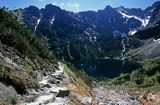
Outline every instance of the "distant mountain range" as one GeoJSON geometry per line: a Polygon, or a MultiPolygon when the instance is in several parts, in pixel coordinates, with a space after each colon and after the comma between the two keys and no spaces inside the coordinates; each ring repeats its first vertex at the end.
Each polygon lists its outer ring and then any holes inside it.
{"type": "MultiPolygon", "coordinates": [[[[110,6],[106,6],[106,8],[102,10],[96,11],[98,12],[92,11],[88,11],[76,13],[70,12],[62,9],[56,6],[49,4],[44,8],[40,9],[34,6],[31,6],[22,10],[23,14],[23,20],[32,31],[34,33],[40,36],[46,36],[50,39],[51,46],[54,52],[58,58],[73,59],[80,59],[85,58],[89,59],[94,58],[104,58],[107,56],[111,57],[114,56],[120,56],[122,52],[123,48],[123,44],[121,42],[122,37],[130,35],[137,34],[133,39],[138,45],[136,43],[136,47],[141,45],[139,45],[139,39],[136,38],[144,39],[144,35],[138,34],[136,33],[137,31],[146,30],[152,27],[153,28],[160,20],[160,2],[156,2],[151,6],[143,10],[139,8],[131,8],[131,9],[123,7],[113,8],[110,6]]],[[[146,37],[149,38],[151,37],[146,37]]]]}

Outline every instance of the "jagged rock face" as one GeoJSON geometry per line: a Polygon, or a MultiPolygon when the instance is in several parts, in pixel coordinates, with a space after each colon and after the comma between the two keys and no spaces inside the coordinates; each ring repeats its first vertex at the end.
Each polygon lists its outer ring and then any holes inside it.
{"type": "Polygon", "coordinates": [[[150,12],[151,16],[150,20],[147,26],[143,29],[137,32],[134,36],[135,37],[139,39],[144,40],[145,44],[141,47],[137,49],[134,49],[133,51],[134,53],[129,54],[136,57],[133,58],[136,58],[138,60],[151,59],[159,57],[160,55],[159,46],[160,46],[159,42],[160,44],[160,33],[159,35],[160,31],[160,2],[157,2],[150,7],[146,9],[146,10],[150,11],[148,13],[150,12]],[[148,41],[145,41],[146,40],[148,41]]]}
{"type": "MultiPolygon", "coordinates": [[[[89,23],[90,25],[91,23],[93,27],[94,25],[95,30],[101,34],[107,36],[119,36],[123,35],[128,34],[129,30],[130,32],[129,26],[128,28],[129,23],[125,23],[126,21],[125,17],[124,19],[123,17],[117,10],[109,6],[107,6],[104,10],[100,10],[97,12],[92,12],[91,15],[87,12],[83,12],[79,13],[82,17],[84,20],[85,21],[89,23]]],[[[134,28],[138,26],[139,26],[139,22],[137,26],[137,23],[134,27],[134,28]]]]}
{"type": "Polygon", "coordinates": [[[29,28],[33,31],[34,31],[35,25],[37,22],[37,21],[40,17],[40,12],[38,8],[33,6],[29,6],[31,7],[26,10],[28,11],[24,11],[24,15],[25,19],[24,22],[27,23],[29,24],[27,24],[29,28]]]}
{"type": "MultiPolygon", "coordinates": [[[[64,29],[64,25],[70,26],[68,27],[70,28],[74,28],[75,32],[69,31],[70,32],[74,33],[78,33],[76,30],[81,29],[81,28],[83,29],[78,32],[81,33],[82,33],[86,30],[85,29],[89,27],[93,29],[99,33],[99,34],[103,34],[106,36],[112,36],[114,31],[116,30],[120,32],[121,33],[128,34],[129,31],[139,27],[144,24],[143,23],[141,20],[145,19],[148,15],[146,15],[146,12],[140,9],[129,9],[122,7],[117,8],[113,8],[109,6],[107,6],[104,10],[100,10],[96,12],[92,11],[81,12],[79,13],[74,13],[63,10],[58,7],[57,7],[50,4],[44,8],[40,10],[39,11],[39,15],[37,15],[38,11],[38,8],[32,6],[28,8],[25,9],[24,16],[24,20],[33,20],[32,18],[40,18],[40,14],[42,17],[42,22],[44,21],[49,22],[45,24],[53,24],[52,19],[54,18],[54,27],[56,23],[59,27],[57,28],[62,28],[63,31],[65,32],[68,30],[64,29]],[[29,15],[33,17],[27,18],[27,17],[29,15]],[[33,8],[33,10],[30,14],[30,9],[31,11],[33,8]],[[59,26],[63,26],[63,29],[62,27],[59,26]],[[79,26],[83,26],[83,28],[82,27],[79,26]],[[79,27],[74,27],[77,26],[79,27]],[[111,26],[112,24],[112,28],[111,26]]],[[[25,22],[27,23],[25,24],[30,25],[27,21],[25,22]]],[[[37,30],[41,32],[41,34],[45,34],[39,30],[37,30]]]]}
{"type": "Polygon", "coordinates": [[[148,27],[152,27],[156,25],[160,20],[160,2],[158,2],[154,3],[150,8],[149,6],[147,9],[149,12],[150,10],[151,18],[149,22],[148,27]]]}
{"type": "Polygon", "coordinates": [[[150,7],[149,7],[144,11],[146,11],[148,15],[149,13],[151,16],[149,22],[147,26],[141,29],[131,37],[134,37],[144,41],[146,43],[143,43],[141,47],[137,49],[132,49],[133,51],[133,53],[130,53],[131,56],[137,60],[151,59],[159,57],[160,52],[159,49],[159,43],[160,33],[159,35],[160,31],[160,2],[157,2],[155,3],[150,7]]]}
{"type": "Polygon", "coordinates": [[[12,98],[17,97],[17,99],[20,99],[21,98],[20,95],[18,95],[15,89],[11,86],[7,86],[2,83],[0,83],[0,99],[2,100],[3,99],[5,101],[10,102],[12,98]]]}
{"type": "Polygon", "coordinates": [[[120,37],[134,34],[139,29],[146,27],[149,21],[151,13],[151,8],[147,8],[146,10],[138,9],[128,9],[123,7],[115,8],[108,6],[103,10],[100,10],[96,12],[94,11],[90,11],[75,13],[66,11],[56,6],[50,4],[45,7],[46,8],[40,9],[33,7],[25,8],[23,14],[24,21],[31,30],[36,34],[42,36],[40,35],[47,36],[50,40],[51,46],[56,56],[60,58],[70,59],[93,58],[103,58],[107,55],[110,56],[119,56],[122,50],[121,40],[116,37],[120,37]],[[29,12],[33,9],[36,12],[29,12]],[[113,54],[112,52],[117,52],[113,54]]]}
{"type": "Polygon", "coordinates": [[[153,12],[152,18],[151,18],[150,22],[155,24],[160,21],[160,4],[153,12]]]}
{"type": "Polygon", "coordinates": [[[145,10],[149,12],[147,13],[152,15],[151,16],[149,22],[147,26],[143,28],[135,34],[135,38],[136,37],[143,40],[146,39],[153,38],[157,39],[160,38],[159,31],[160,33],[159,29],[160,31],[160,2],[158,2],[154,3],[151,7],[149,7],[145,10]]]}

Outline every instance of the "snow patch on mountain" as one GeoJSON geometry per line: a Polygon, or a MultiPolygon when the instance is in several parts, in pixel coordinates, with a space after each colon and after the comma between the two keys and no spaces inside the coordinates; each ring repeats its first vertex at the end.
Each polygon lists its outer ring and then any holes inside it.
{"type": "Polygon", "coordinates": [[[85,34],[89,35],[90,34],[86,31],[85,30],[85,34]]]}
{"type": "Polygon", "coordinates": [[[144,20],[144,26],[147,26],[151,17],[149,16],[145,19],[144,20]]]}
{"type": "Polygon", "coordinates": [[[90,42],[96,42],[97,41],[97,37],[96,36],[95,37],[93,33],[89,32],[88,33],[86,29],[85,32],[85,33],[89,38],[90,42]]]}
{"type": "Polygon", "coordinates": [[[133,30],[132,30],[127,34],[129,35],[133,35],[138,31],[135,29],[133,30]]]}
{"type": "Polygon", "coordinates": [[[55,20],[55,16],[53,16],[51,22],[49,23],[53,24],[55,20]]]}
{"type": "Polygon", "coordinates": [[[140,21],[141,21],[143,27],[145,27],[148,23],[150,19],[149,15],[147,18],[143,19],[133,15],[129,15],[124,12],[123,12],[119,10],[118,12],[124,17],[122,18],[129,18],[127,19],[134,18],[140,21]]]}
{"type": "Polygon", "coordinates": [[[36,25],[34,29],[34,34],[35,34],[38,26],[41,20],[41,19],[40,17],[37,21],[36,25]]]}
{"type": "Polygon", "coordinates": [[[158,39],[153,39],[153,42],[158,43],[156,42],[160,43],[160,38],[158,39]]]}

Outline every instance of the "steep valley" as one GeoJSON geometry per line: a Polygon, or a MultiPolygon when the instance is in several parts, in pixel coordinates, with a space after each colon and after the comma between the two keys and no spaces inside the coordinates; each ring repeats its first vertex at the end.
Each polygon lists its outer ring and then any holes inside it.
{"type": "Polygon", "coordinates": [[[141,9],[120,7],[114,8],[110,6],[106,6],[103,10],[93,11],[87,11],[75,13],[61,9],[60,7],[50,4],[47,5],[43,8],[39,8],[35,6],[30,6],[23,9],[8,10],[6,7],[0,8],[0,105],[159,105],[160,103],[160,23],[160,2],[156,2],[151,6],[143,10],[141,9]]]}

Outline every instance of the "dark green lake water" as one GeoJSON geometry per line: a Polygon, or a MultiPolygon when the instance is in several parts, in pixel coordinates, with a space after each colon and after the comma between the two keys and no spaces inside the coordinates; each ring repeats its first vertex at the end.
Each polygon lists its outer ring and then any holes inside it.
{"type": "Polygon", "coordinates": [[[90,76],[92,76],[98,78],[113,78],[118,76],[122,73],[130,73],[134,70],[140,67],[141,67],[141,65],[135,62],[124,60],[126,61],[121,60],[109,59],[99,59],[95,60],[89,59],[91,60],[77,60],[71,61],[74,66],[78,69],[83,70],[90,76]]]}

